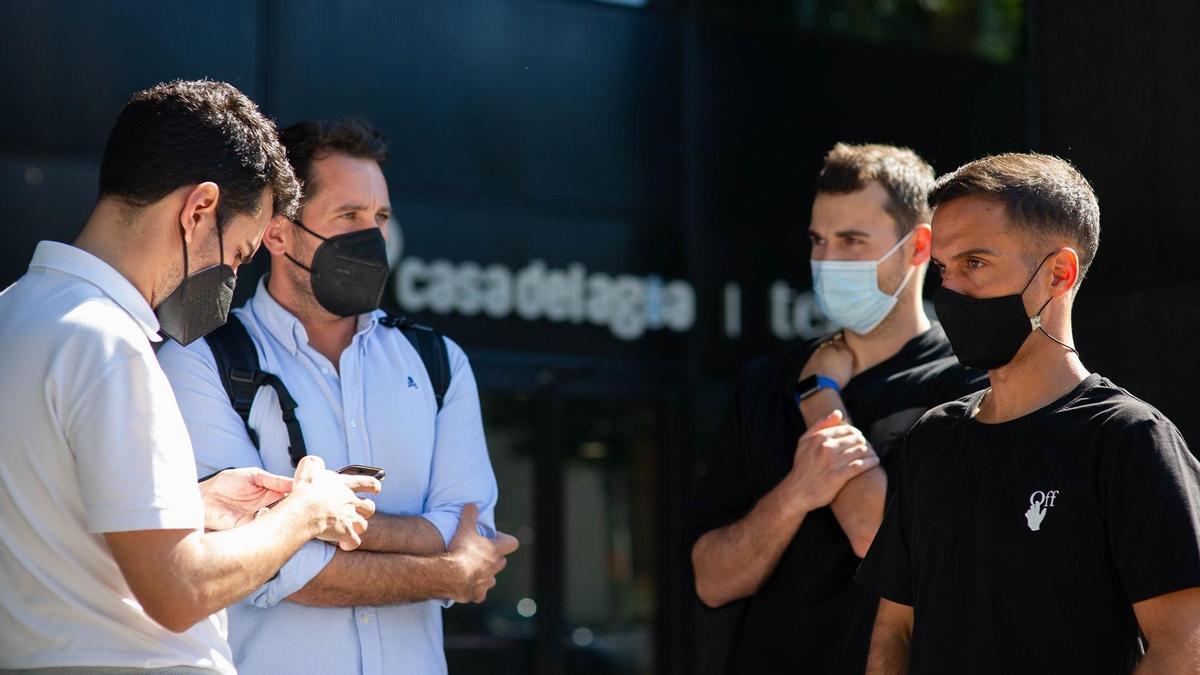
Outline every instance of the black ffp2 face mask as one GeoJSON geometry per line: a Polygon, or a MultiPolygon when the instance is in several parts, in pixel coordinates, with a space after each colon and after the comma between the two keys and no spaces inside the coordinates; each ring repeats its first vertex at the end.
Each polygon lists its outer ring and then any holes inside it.
{"type": "Polygon", "coordinates": [[[236,273],[223,261],[223,239],[220,224],[217,228],[220,263],[188,275],[188,254],[186,240],[183,241],[184,277],[180,283],[158,306],[155,311],[162,333],[184,346],[209,333],[224,324],[228,317],[236,282],[236,273]]]}
{"type": "Polygon", "coordinates": [[[389,271],[386,244],[380,229],[373,227],[325,238],[297,221],[292,221],[302,229],[322,241],[313,256],[311,267],[307,267],[286,253],[288,260],[310,273],[313,293],[319,304],[334,315],[348,317],[373,311],[380,306],[389,271]]]}
{"type": "Polygon", "coordinates": [[[1023,295],[1048,259],[1058,251],[1045,256],[1020,293],[992,298],[972,298],[940,286],[932,293],[935,311],[957,358],[963,365],[985,370],[997,369],[1011,362],[1033,331],[1040,330],[1051,339],[1072,351],[1073,347],[1046,333],[1041,324],[1041,314],[1052,298],[1046,300],[1032,318],[1027,315],[1023,301],[1023,295]]]}

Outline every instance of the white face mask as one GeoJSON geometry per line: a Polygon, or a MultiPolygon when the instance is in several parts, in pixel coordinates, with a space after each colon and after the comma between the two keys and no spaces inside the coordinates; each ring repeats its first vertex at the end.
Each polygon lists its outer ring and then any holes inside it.
{"type": "Polygon", "coordinates": [[[891,294],[883,293],[878,286],[877,268],[880,264],[902,246],[913,234],[914,230],[899,241],[879,259],[874,261],[855,261],[811,260],[814,293],[820,310],[835,325],[860,335],[867,334],[879,325],[896,304],[899,293],[904,289],[917,267],[911,266],[899,287],[891,294]]]}

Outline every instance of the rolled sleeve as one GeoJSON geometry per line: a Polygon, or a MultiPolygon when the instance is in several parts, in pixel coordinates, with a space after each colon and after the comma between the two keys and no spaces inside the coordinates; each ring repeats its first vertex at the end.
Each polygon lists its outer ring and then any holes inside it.
{"type": "Polygon", "coordinates": [[[487,449],[476,382],[466,355],[453,341],[446,339],[451,365],[451,383],[436,421],[436,433],[431,472],[430,489],[421,515],[437,528],[447,546],[457,530],[463,507],[470,502],[479,508],[478,529],[482,536],[495,538],[494,510],[498,499],[498,488],[487,449]]]}
{"type": "Polygon", "coordinates": [[[461,505],[457,511],[449,510],[422,513],[420,516],[432,524],[439,532],[442,536],[444,544],[448,547],[449,543],[452,539],[457,529],[461,516],[461,505]]]}
{"type": "Polygon", "coordinates": [[[273,606],[304,587],[326,567],[336,552],[334,546],[320,541],[310,541],[301,547],[298,552],[283,565],[275,577],[254,591],[242,602],[263,609],[273,606]]]}

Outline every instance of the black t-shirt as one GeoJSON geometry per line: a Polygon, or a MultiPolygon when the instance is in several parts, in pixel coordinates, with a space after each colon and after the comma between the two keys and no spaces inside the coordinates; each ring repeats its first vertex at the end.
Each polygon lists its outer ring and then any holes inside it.
{"type": "Polygon", "coordinates": [[[1095,374],[1053,404],[1013,421],[985,425],[970,417],[982,393],[931,410],[909,433],[896,487],[880,530],[856,578],[865,587],[894,602],[914,606],[911,673],[1130,674],[1140,654],[1139,631],[1131,603],[1200,585],[1200,468],[1175,427],[1155,409],[1095,374]]]}
{"type": "MultiPolygon", "coordinates": [[[[757,594],[744,600],[727,670],[737,673],[775,672],[783,664],[794,664],[802,672],[862,675],[878,598],[852,583],[859,561],[831,510],[826,507],[809,513],[772,574],[757,594]]],[[[794,387],[816,341],[794,343],[778,353],[752,361],[744,368],[736,387],[733,416],[698,488],[689,513],[689,548],[705,533],[745,517],[761,497],[778,485],[791,469],[796,444],[805,427],[794,397],[794,387]]],[[[933,407],[986,386],[985,374],[959,365],[939,324],[929,330],[910,341],[893,357],[853,378],[841,393],[852,421],[870,440],[887,470],[894,465],[900,440],[916,420],[933,407]]]]}

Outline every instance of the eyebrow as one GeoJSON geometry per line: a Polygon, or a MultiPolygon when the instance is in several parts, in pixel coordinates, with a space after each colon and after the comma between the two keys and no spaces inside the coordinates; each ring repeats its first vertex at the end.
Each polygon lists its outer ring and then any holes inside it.
{"type": "Polygon", "coordinates": [[[954,255],[952,259],[957,260],[978,255],[986,255],[995,257],[999,257],[1001,254],[997,251],[982,247],[977,247],[960,252],[954,255]]]}
{"type": "Polygon", "coordinates": [[[368,206],[358,203],[348,202],[339,206],[334,209],[335,212],[356,211],[364,211],[369,210],[368,206]]]}
{"type": "MultiPolygon", "coordinates": [[[[868,238],[872,235],[868,232],[857,230],[841,230],[833,233],[833,236],[845,238],[854,237],[868,238]]],[[[820,234],[811,229],[808,231],[810,236],[821,236],[820,234]]]]}

